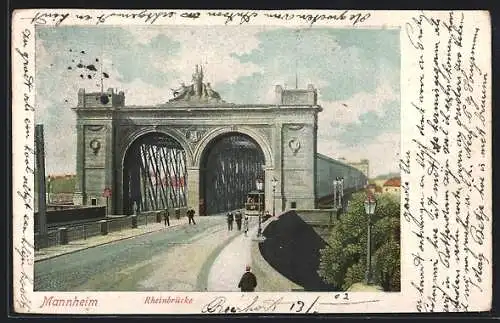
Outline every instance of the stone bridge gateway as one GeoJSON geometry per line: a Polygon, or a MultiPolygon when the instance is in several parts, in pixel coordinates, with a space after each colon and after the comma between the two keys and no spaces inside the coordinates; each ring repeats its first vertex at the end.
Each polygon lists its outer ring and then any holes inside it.
{"type": "Polygon", "coordinates": [[[113,90],[87,93],[84,89],[79,89],[77,106],[73,110],[77,117],[77,177],[74,198],[74,205],[106,205],[108,214],[132,214],[134,204],[141,211],[192,206],[198,214],[207,215],[244,207],[246,193],[256,189],[255,180],[263,179],[266,209],[270,210],[274,200],[277,212],[291,209],[315,209],[319,198],[329,195],[332,180],[340,175],[346,179],[346,190],[358,190],[366,184],[367,176],[360,170],[317,153],[317,137],[318,115],[323,109],[317,104],[317,91],[311,84],[305,89],[284,89],[279,85],[275,87],[275,101],[269,104],[234,104],[226,102],[211,88],[210,83],[203,83],[203,71],[196,66],[192,84],[173,91],[174,97],[167,102],[155,105],[126,105],[125,92],[113,90]],[[278,183],[274,191],[271,183],[274,178],[278,183]],[[112,193],[107,197],[102,194],[105,190],[112,193]]]}
{"type": "Polygon", "coordinates": [[[195,208],[198,214],[206,214],[212,211],[223,211],[235,205],[208,207],[207,198],[213,199],[222,193],[224,200],[235,198],[241,203],[242,193],[239,187],[255,189],[255,180],[258,176],[264,180],[265,202],[268,207],[273,203],[271,179],[276,178],[278,182],[274,196],[277,212],[294,207],[308,209],[316,207],[315,162],[318,113],[323,110],[317,103],[317,93],[313,86],[303,89],[286,90],[277,85],[275,103],[264,105],[248,105],[227,103],[203,81],[197,68],[191,86],[174,94],[174,99],[162,104],[151,106],[126,106],[124,93],[109,88],[106,92],[87,92],[82,88],[78,94],[78,105],[74,108],[77,118],[77,181],[73,203],[80,205],[107,205],[109,214],[130,214],[132,202],[137,202],[143,210],[185,205],[195,208]],[[102,193],[107,187],[112,193],[107,202],[102,193]],[[245,155],[242,147],[236,149],[237,145],[253,146],[245,155]],[[218,160],[214,160],[212,149],[219,149],[218,160]],[[222,153],[226,147],[227,154],[222,153]]]}

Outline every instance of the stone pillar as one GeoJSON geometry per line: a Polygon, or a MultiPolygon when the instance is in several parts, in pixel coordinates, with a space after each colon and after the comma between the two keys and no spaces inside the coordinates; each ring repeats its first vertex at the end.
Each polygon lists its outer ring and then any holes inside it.
{"type": "MultiPolygon", "coordinates": [[[[282,153],[283,148],[282,137],[282,123],[276,123],[273,130],[273,147],[272,151],[274,160],[273,174],[278,181],[276,188],[275,197],[276,213],[279,214],[285,210],[285,206],[283,196],[283,185],[282,166],[282,162],[281,164],[283,154],[282,153]]],[[[272,184],[270,187],[272,195],[272,184]]],[[[269,181],[273,178],[271,177],[269,181]]]]}
{"type": "Polygon", "coordinates": [[[81,123],[77,121],[77,125],[76,127],[77,133],[76,156],[76,176],[75,191],[73,197],[73,203],[76,205],[85,205],[85,184],[84,177],[85,179],[84,170],[85,151],[84,142],[85,144],[84,135],[84,127],[81,123]]]}
{"type": "Polygon", "coordinates": [[[292,208],[303,209],[310,209],[314,208],[315,200],[315,176],[314,172],[315,156],[314,140],[312,122],[308,120],[306,114],[302,123],[298,124],[291,123],[287,124],[282,127],[282,136],[281,140],[282,144],[281,150],[283,163],[282,168],[282,184],[284,203],[287,210],[292,208]]]}
{"type": "Polygon", "coordinates": [[[188,193],[187,200],[187,206],[195,209],[196,215],[200,215],[199,202],[200,204],[200,191],[199,193],[200,185],[200,170],[196,167],[187,167],[187,195],[188,193]]]}
{"type": "Polygon", "coordinates": [[[116,193],[114,187],[114,173],[115,175],[114,158],[113,126],[113,122],[111,119],[106,126],[107,130],[105,134],[105,143],[106,141],[105,150],[105,188],[111,189],[112,196],[107,199],[103,196],[101,200],[103,205],[107,207],[106,212],[107,215],[111,214],[115,214],[115,210],[114,195],[116,193]]]}

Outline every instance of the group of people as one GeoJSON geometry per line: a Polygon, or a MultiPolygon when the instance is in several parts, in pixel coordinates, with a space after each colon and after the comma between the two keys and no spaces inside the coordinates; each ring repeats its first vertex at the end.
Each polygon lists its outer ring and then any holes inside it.
{"type": "MultiPolygon", "coordinates": [[[[195,210],[193,208],[189,208],[186,213],[190,225],[191,223],[196,226],[196,223],[194,219],[195,214],[195,210]]],[[[170,226],[170,215],[168,210],[167,208],[163,214],[164,225],[166,226],[170,226]]]]}
{"type": "Polygon", "coordinates": [[[236,222],[238,232],[239,231],[241,231],[243,226],[243,230],[246,236],[248,232],[249,228],[249,220],[248,216],[243,217],[242,213],[238,209],[234,214],[231,212],[227,213],[227,219],[228,231],[232,231],[233,229],[233,223],[236,222]]]}

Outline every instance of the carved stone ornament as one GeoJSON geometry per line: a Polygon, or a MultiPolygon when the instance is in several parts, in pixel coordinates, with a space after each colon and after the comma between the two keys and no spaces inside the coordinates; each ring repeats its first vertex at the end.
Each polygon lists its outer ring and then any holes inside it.
{"type": "Polygon", "coordinates": [[[87,129],[90,129],[88,130],[95,132],[100,131],[106,126],[104,125],[87,125],[87,129]]]}
{"type": "Polygon", "coordinates": [[[94,155],[97,155],[101,147],[101,143],[96,139],[93,139],[89,144],[90,147],[93,151],[94,155]]]}
{"type": "Polygon", "coordinates": [[[195,143],[201,140],[201,139],[206,132],[206,129],[202,129],[190,128],[186,130],[185,131],[185,136],[188,142],[189,141],[191,143],[195,143]]]}
{"type": "Polygon", "coordinates": [[[299,150],[300,150],[301,146],[300,142],[298,138],[294,137],[289,142],[289,147],[293,153],[295,156],[299,150]]]}
{"type": "Polygon", "coordinates": [[[287,125],[290,130],[300,130],[306,125],[302,124],[289,124],[287,125]]]}
{"type": "Polygon", "coordinates": [[[219,93],[213,90],[210,83],[204,83],[203,80],[204,75],[203,72],[203,67],[196,65],[194,73],[192,77],[192,84],[188,85],[181,83],[179,88],[175,89],[170,89],[172,90],[173,98],[168,102],[202,102],[209,103],[213,102],[217,103],[224,102],[221,98],[219,93]]]}

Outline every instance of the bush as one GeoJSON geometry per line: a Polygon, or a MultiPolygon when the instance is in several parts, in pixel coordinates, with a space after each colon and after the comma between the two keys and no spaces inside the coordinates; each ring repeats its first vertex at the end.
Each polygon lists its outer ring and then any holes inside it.
{"type": "MultiPolygon", "coordinates": [[[[365,277],[367,252],[367,225],[368,220],[364,210],[365,193],[357,193],[352,196],[349,206],[349,210],[341,216],[332,231],[327,243],[327,247],[321,250],[320,264],[318,272],[324,281],[334,285],[339,289],[346,290],[354,283],[363,281],[365,277]]],[[[372,268],[374,283],[383,287],[385,291],[400,291],[400,201],[390,194],[381,194],[377,197],[377,207],[375,213],[372,217],[372,268]]]]}

